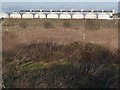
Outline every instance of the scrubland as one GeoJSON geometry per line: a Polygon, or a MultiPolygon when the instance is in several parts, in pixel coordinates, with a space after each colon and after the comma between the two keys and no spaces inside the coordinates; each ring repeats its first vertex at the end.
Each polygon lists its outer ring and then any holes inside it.
{"type": "Polygon", "coordinates": [[[2,46],[3,50],[2,52],[3,56],[2,59],[3,69],[2,67],[3,75],[3,84],[8,88],[12,87],[13,88],[91,88],[119,88],[119,83],[120,75],[119,77],[120,71],[119,73],[120,68],[119,63],[120,63],[119,59],[120,59],[119,55],[118,46],[118,21],[114,20],[113,21],[103,20],[77,20],[71,19],[73,20],[45,19],[4,19],[2,23],[2,46]]]}

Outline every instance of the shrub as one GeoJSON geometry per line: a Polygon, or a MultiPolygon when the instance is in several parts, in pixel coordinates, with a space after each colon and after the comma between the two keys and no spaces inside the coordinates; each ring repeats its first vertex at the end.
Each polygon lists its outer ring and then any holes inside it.
{"type": "Polygon", "coordinates": [[[63,26],[66,28],[70,28],[71,27],[71,23],[70,23],[66,21],[63,23],[63,26]]]}
{"type": "Polygon", "coordinates": [[[25,22],[22,22],[18,25],[22,28],[27,28],[28,26],[29,25],[25,22]]]}
{"type": "Polygon", "coordinates": [[[83,88],[88,87],[92,88],[107,87],[115,87],[113,88],[119,87],[115,80],[119,79],[114,76],[120,75],[119,74],[118,69],[120,69],[120,67],[116,64],[115,66],[114,62],[112,63],[111,61],[115,61],[114,60],[116,56],[108,50],[101,46],[88,43],[77,42],[66,45],[60,45],[49,43],[43,43],[27,45],[24,45],[20,47],[14,48],[16,49],[10,52],[10,53],[3,51],[3,69],[4,67],[3,74],[3,83],[7,88],[12,87],[29,87],[34,88],[32,87],[39,88],[56,88],[54,87],[62,88],[60,87],[69,88],[83,88]],[[22,82],[21,86],[19,86],[18,82],[22,82]],[[9,59],[9,62],[5,61],[9,59]],[[62,61],[59,60],[62,59],[62,61]]]}
{"type": "Polygon", "coordinates": [[[54,27],[52,23],[50,22],[44,22],[43,24],[44,28],[49,29],[53,28],[54,27]]]}
{"type": "Polygon", "coordinates": [[[100,23],[98,21],[92,20],[87,20],[85,26],[86,30],[98,30],[100,27],[100,23]]]}

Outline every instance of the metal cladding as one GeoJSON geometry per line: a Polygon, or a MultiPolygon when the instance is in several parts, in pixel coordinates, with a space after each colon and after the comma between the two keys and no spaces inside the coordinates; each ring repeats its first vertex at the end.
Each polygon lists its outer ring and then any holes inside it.
{"type": "Polygon", "coordinates": [[[112,20],[114,16],[114,10],[20,10],[19,12],[15,12],[9,15],[6,13],[0,13],[0,18],[45,18],[58,19],[56,18],[65,19],[108,19],[112,20]]]}

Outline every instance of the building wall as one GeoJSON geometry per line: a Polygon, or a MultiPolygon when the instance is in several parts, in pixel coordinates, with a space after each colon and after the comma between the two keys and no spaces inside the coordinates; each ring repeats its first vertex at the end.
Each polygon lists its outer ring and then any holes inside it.
{"type": "Polygon", "coordinates": [[[98,17],[98,19],[110,19],[110,15],[108,14],[99,14],[98,17]]]}
{"type": "Polygon", "coordinates": [[[10,14],[10,18],[21,18],[21,15],[17,13],[12,13],[14,14],[10,14]]]}
{"type": "Polygon", "coordinates": [[[60,14],[60,19],[71,19],[71,15],[66,13],[62,13],[64,14],[60,14]]]}
{"type": "Polygon", "coordinates": [[[57,14],[53,13],[51,13],[47,15],[47,18],[59,18],[57,14]]]}
{"type": "Polygon", "coordinates": [[[85,15],[85,19],[97,19],[97,15],[93,13],[89,13],[85,15]]]}
{"type": "Polygon", "coordinates": [[[82,14],[73,14],[72,17],[74,19],[84,19],[84,15],[82,14]]]}
{"type": "Polygon", "coordinates": [[[9,15],[6,13],[0,13],[0,19],[3,18],[9,18],[9,15]]]}
{"type": "Polygon", "coordinates": [[[22,18],[33,18],[33,14],[27,13],[26,13],[22,15],[22,18]]]}
{"type": "MultiPolygon", "coordinates": [[[[92,10],[86,11],[88,10],[78,11],[73,11],[75,10],[71,11],[61,11],[63,10],[59,11],[53,11],[52,13],[52,9],[50,12],[50,10],[46,11],[44,9],[44,12],[43,12],[39,10],[39,12],[37,11],[38,12],[33,12],[30,10],[28,10],[23,13],[25,13],[24,15],[21,11],[20,15],[16,12],[16,13],[11,14],[10,17],[11,18],[21,18],[22,17],[23,18],[53,18],[68,19],[72,19],[70,18],[77,19],[84,19],[82,18],[89,19],[111,19],[112,15],[115,19],[116,18],[118,17],[113,16],[113,12],[112,11],[108,11],[100,10],[101,11],[97,10],[99,11],[95,10],[97,11],[92,10]],[[36,13],[38,14],[35,14],[36,13]],[[34,14],[36,15],[33,15],[34,14]],[[21,15],[21,17],[20,16],[21,15]]],[[[8,18],[10,16],[8,15],[4,13],[5,14],[1,15],[1,17],[8,18]]]]}
{"type": "Polygon", "coordinates": [[[46,18],[46,15],[44,14],[35,14],[34,18],[46,18]]]}

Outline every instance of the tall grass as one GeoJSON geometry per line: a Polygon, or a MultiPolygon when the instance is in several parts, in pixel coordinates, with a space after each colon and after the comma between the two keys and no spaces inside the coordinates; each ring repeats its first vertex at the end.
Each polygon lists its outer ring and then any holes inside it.
{"type": "Polygon", "coordinates": [[[28,27],[28,23],[26,22],[21,22],[20,24],[19,22],[19,27],[23,28],[27,28],[28,27]]]}
{"type": "Polygon", "coordinates": [[[93,20],[88,20],[87,22],[86,20],[85,28],[86,26],[86,30],[99,30],[100,28],[100,22],[93,20]]]}
{"type": "Polygon", "coordinates": [[[52,23],[47,21],[46,20],[43,24],[44,28],[46,29],[50,29],[54,27],[52,23]]]}
{"type": "Polygon", "coordinates": [[[63,22],[63,27],[68,28],[72,27],[71,26],[71,23],[67,21],[63,22]]]}
{"type": "MultiPolygon", "coordinates": [[[[45,20],[47,19],[4,19],[3,26],[9,26],[7,27],[12,26],[19,26],[19,25],[21,22],[26,23],[30,26],[36,27],[37,26],[47,28],[53,28],[53,26],[59,26],[68,28],[71,27],[75,27],[75,29],[78,25],[78,27],[82,27],[84,26],[87,30],[89,29],[94,30],[92,29],[107,28],[118,28],[118,22],[114,20],[113,21],[103,20],[77,20],[73,19],[67,20],[50,19],[45,20]]],[[[21,28],[21,25],[20,26],[21,28]]]]}

